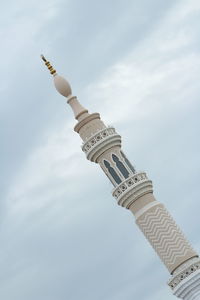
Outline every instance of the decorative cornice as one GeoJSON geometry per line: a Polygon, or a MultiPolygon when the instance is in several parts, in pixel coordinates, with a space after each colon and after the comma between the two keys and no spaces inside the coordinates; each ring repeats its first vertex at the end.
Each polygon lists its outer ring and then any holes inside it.
{"type": "Polygon", "coordinates": [[[99,157],[99,156],[109,149],[115,146],[121,146],[121,137],[120,135],[116,133],[115,129],[112,127],[108,127],[104,129],[99,131],[95,134],[83,144],[82,149],[86,154],[87,159],[92,161],[96,163],[99,157]]]}
{"type": "Polygon", "coordinates": [[[197,257],[186,262],[188,263],[184,264],[185,268],[183,269],[181,269],[181,271],[177,273],[169,280],[168,284],[171,288],[173,290],[185,279],[189,277],[191,274],[195,273],[195,272],[200,270],[200,259],[197,257]]]}
{"type": "Polygon", "coordinates": [[[146,173],[142,172],[135,174],[124,181],[113,190],[112,195],[118,200],[118,204],[129,209],[132,204],[140,197],[148,193],[152,193],[153,191],[152,181],[148,179],[146,173]]]}
{"type": "MultiPolygon", "coordinates": [[[[100,119],[100,114],[98,113],[94,113],[92,114],[91,114],[79,122],[75,125],[74,130],[75,131],[78,133],[79,133],[80,129],[86,124],[91,121],[95,119],[100,119]]],[[[86,110],[82,112],[87,112],[86,110]]]]}
{"type": "Polygon", "coordinates": [[[184,300],[199,300],[200,298],[200,270],[198,269],[187,277],[188,278],[183,279],[181,283],[177,286],[174,289],[173,294],[179,298],[183,299],[184,300]]]}

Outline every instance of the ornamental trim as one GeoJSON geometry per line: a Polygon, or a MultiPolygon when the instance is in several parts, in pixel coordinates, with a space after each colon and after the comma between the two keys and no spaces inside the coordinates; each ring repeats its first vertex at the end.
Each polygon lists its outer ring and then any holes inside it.
{"type": "Polygon", "coordinates": [[[112,194],[118,202],[118,204],[124,207],[128,208],[140,197],[148,193],[152,193],[153,191],[152,181],[148,179],[146,173],[142,172],[135,174],[124,181],[113,190],[112,194]]]}
{"type": "Polygon", "coordinates": [[[82,146],[82,151],[86,153],[87,154],[90,150],[90,149],[94,147],[94,145],[100,142],[106,138],[111,135],[116,134],[115,128],[113,127],[107,127],[97,132],[88,139],[82,146]]]}
{"type": "Polygon", "coordinates": [[[100,155],[101,155],[106,151],[112,148],[113,147],[117,146],[121,147],[121,137],[120,135],[116,133],[115,129],[113,127],[109,127],[107,128],[99,131],[90,138],[83,144],[82,149],[84,153],[85,151],[86,156],[90,161],[97,162],[98,159],[100,155]]]}
{"type": "Polygon", "coordinates": [[[197,261],[192,263],[181,272],[174,276],[173,277],[168,283],[168,284],[173,291],[180,283],[182,281],[188,277],[193,273],[194,273],[199,270],[200,270],[200,259],[197,259],[197,261]]]}

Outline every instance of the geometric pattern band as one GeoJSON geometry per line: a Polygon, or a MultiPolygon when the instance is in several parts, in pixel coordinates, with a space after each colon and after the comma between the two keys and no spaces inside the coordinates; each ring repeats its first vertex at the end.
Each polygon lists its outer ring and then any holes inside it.
{"type": "Polygon", "coordinates": [[[159,203],[159,205],[152,207],[139,217],[136,221],[137,224],[161,259],[171,273],[182,263],[191,257],[198,256],[189,243],[173,219],[163,205],[159,203]]]}

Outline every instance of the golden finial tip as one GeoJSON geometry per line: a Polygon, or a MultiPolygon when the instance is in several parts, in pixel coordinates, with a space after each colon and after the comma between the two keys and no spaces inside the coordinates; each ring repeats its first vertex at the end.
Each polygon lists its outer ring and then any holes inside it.
{"type": "Polygon", "coordinates": [[[41,54],[41,57],[44,62],[48,62],[47,61],[43,54],[41,54]]]}
{"type": "Polygon", "coordinates": [[[55,76],[56,75],[56,71],[52,66],[49,61],[47,61],[45,57],[43,57],[45,56],[41,54],[41,56],[42,60],[46,63],[45,64],[49,70],[51,74],[55,76]]]}

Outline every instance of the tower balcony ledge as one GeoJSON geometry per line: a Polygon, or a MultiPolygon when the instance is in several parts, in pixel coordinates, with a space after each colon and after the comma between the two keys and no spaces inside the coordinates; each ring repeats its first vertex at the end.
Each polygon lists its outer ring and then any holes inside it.
{"type": "Polygon", "coordinates": [[[136,200],[144,195],[149,193],[153,193],[153,188],[152,181],[148,179],[148,178],[145,172],[139,172],[125,180],[113,190],[112,195],[118,200],[118,204],[129,209],[130,207],[136,200]]]}
{"type": "Polygon", "coordinates": [[[190,275],[184,279],[174,288],[173,293],[176,296],[184,300],[200,300],[200,270],[198,269],[191,273],[190,274],[190,275]]]}
{"type": "Polygon", "coordinates": [[[198,257],[193,257],[181,265],[173,272],[173,276],[170,279],[168,283],[168,284],[175,293],[176,291],[179,293],[185,288],[181,288],[181,286],[184,286],[184,282],[188,282],[188,281],[191,277],[192,274],[197,274],[197,271],[200,272],[200,258],[198,257]],[[183,281],[183,285],[182,283],[183,281]]]}
{"type": "Polygon", "coordinates": [[[117,146],[121,147],[121,137],[120,135],[116,133],[115,129],[112,127],[108,127],[106,128],[101,130],[96,133],[89,139],[83,144],[82,149],[85,153],[88,160],[92,161],[97,163],[98,158],[106,151],[112,148],[113,147],[117,146]]]}

